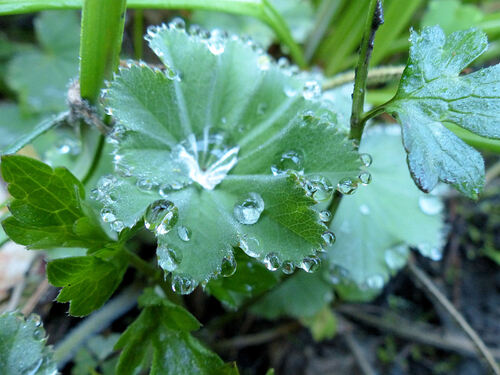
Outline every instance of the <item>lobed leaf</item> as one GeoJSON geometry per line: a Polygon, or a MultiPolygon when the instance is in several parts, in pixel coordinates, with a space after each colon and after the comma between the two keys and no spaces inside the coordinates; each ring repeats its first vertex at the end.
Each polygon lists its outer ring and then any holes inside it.
{"type": "Polygon", "coordinates": [[[480,154],[462,141],[444,126],[443,122],[450,122],[481,136],[498,139],[500,135],[498,120],[500,116],[500,64],[463,76],[459,73],[487,49],[487,39],[484,33],[476,29],[455,32],[448,36],[437,26],[424,28],[420,35],[413,30],[410,39],[411,45],[409,62],[404,72],[397,94],[386,106],[387,111],[392,112],[402,125],[403,141],[408,154],[408,165],[416,184],[425,192],[431,191],[439,181],[451,184],[459,191],[472,198],[476,198],[484,186],[484,163],[480,154]]]}
{"type": "Polygon", "coordinates": [[[320,221],[316,206],[319,201],[327,201],[340,180],[345,177],[357,179],[360,162],[351,142],[336,128],[336,114],[329,112],[320,100],[320,89],[317,83],[295,73],[295,69],[283,61],[276,63],[251,43],[245,43],[237,37],[228,37],[217,31],[210,33],[196,29],[191,35],[184,30],[182,21],[176,20],[169,25],[150,29],[147,38],[153,50],[165,64],[165,70],[153,70],[143,64],[131,64],[129,68],[121,70],[107,91],[107,103],[118,124],[111,141],[115,146],[115,165],[118,176],[108,177],[100,183],[98,197],[104,204],[105,213],[112,212],[114,221],[130,227],[140,220],[148,205],[162,198],[175,204],[176,219],[167,229],[157,234],[159,263],[165,270],[173,273],[174,290],[189,294],[198,283],[205,283],[223,273],[225,265],[234,263],[233,247],[239,246],[249,254],[276,270],[282,263],[292,268],[301,266],[304,258],[314,254],[325,244],[324,233],[327,227],[320,221]],[[243,222],[235,214],[238,205],[250,196],[264,201],[255,221],[243,222]],[[126,190],[129,198],[126,202],[118,198],[126,190]],[[326,190],[321,198],[316,190],[326,190]]]}
{"type": "Polygon", "coordinates": [[[46,345],[45,331],[41,325],[40,317],[32,314],[27,320],[22,314],[14,312],[8,312],[0,315],[0,366],[3,374],[10,375],[18,374],[51,375],[57,373],[57,369],[56,364],[53,359],[53,352],[52,348],[46,345]]]}
{"type": "Polygon", "coordinates": [[[151,357],[151,368],[149,373],[153,375],[158,374],[238,374],[237,368],[229,369],[217,355],[206,348],[189,333],[200,328],[200,323],[184,308],[156,295],[153,290],[147,289],[138,302],[143,309],[139,316],[126,330],[115,345],[115,349],[123,349],[115,372],[126,375],[133,374],[150,366],[144,358],[151,357]]]}

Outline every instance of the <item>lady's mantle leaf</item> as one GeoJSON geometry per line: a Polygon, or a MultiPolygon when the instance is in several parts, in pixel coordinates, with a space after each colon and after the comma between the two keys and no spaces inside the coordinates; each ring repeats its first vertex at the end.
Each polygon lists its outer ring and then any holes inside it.
{"type": "Polygon", "coordinates": [[[44,375],[51,375],[57,373],[56,363],[52,360],[53,354],[51,347],[46,346],[45,332],[41,324],[40,317],[33,315],[26,320],[20,313],[5,313],[0,316],[0,368],[5,375],[23,374],[44,375]]]}
{"type": "Polygon", "coordinates": [[[173,288],[183,293],[190,293],[197,284],[222,274],[228,276],[235,265],[233,247],[240,246],[247,254],[261,260],[273,271],[285,263],[289,269],[300,266],[304,258],[314,254],[326,244],[323,235],[326,229],[314,207],[316,203],[329,201],[340,179],[348,177],[356,180],[361,162],[351,144],[335,125],[336,116],[322,107],[318,84],[297,74],[286,62],[276,63],[266,54],[236,37],[228,37],[217,31],[210,33],[200,30],[188,35],[180,22],[176,21],[168,26],[150,29],[147,36],[151,47],[165,64],[165,71],[153,70],[142,64],[123,69],[111,84],[107,96],[109,109],[119,124],[111,140],[115,145],[115,165],[119,176],[105,178],[100,184],[98,197],[104,204],[104,215],[131,227],[141,218],[149,204],[156,202],[148,212],[171,209],[166,223],[145,223],[158,236],[158,254],[160,266],[173,273],[173,288]],[[128,200],[119,199],[124,191],[128,192],[128,200]]]}
{"type": "Polygon", "coordinates": [[[443,218],[441,212],[443,205],[439,197],[422,193],[415,186],[410,177],[404,161],[404,152],[399,139],[400,135],[399,128],[387,126],[369,129],[363,139],[360,151],[371,154],[373,162],[369,169],[373,177],[373,181],[369,185],[359,188],[354,196],[342,200],[330,227],[335,233],[338,240],[328,250],[331,281],[343,296],[350,296],[343,292],[346,288],[357,286],[368,292],[379,292],[391,275],[395,273],[405,265],[408,257],[408,247],[415,247],[425,256],[438,260],[441,256],[443,241],[443,218]]]}
{"type": "Polygon", "coordinates": [[[153,290],[147,289],[139,299],[139,304],[143,309],[140,315],[124,332],[115,346],[115,349],[123,349],[115,372],[123,375],[135,374],[146,365],[144,358],[151,357],[147,354],[152,353],[151,375],[159,374],[163,375],[172,374],[230,374],[237,375],[238,371],[234,367],[231,371],[217,355],[206,348],[189,333],[200,328],[200,323],[184,308],[156,295],[153,290]]]}
{"type": "Polygon", "coordinates": [[[424,28],[420,35],[413,31],[410,38],[411,45],[409,61],[402,78],[397,94],[386,107],[389,112],[393,112],[403,126],[403,141],[408,154],[408,163],[415,182],[423,191],[430,192],[439,181],[450,183],[461,192],[472,198],[476,198],[484,186],[484,163],[480,154],[462,141],[443,125],[443,122],[450,122],[484,137],[500,139],[500,65],[489,67],[465,76],[459,76],[460,72],[487,49],[487,39],[484,33],[476,29],[455,32],[447,37],[439,26],[424,28]]]}
{"type": "Polygon", "coordinates": [[[16,242],[34,249],[43,249],[53,247],[82,247],[89,248],[102,246],[108,239],[98,224],[94,224],[92,219],[87,215],[82,202],[85,194],[83,186],[66,168],[53,168],[37,160],[22,156],[9,155],[2,157],[1,169],[4,180],[8,183],[8,190],[14,199],[8,208],[13,215],[2,222],[2,226],[9,237],[16,242]]]}

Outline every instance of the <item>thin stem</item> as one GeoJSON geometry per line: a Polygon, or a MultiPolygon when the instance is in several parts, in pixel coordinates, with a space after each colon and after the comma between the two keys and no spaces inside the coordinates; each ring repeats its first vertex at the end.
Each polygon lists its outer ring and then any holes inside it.
{"type": "Polygon", "coordinates": [[[461,328],[474,344],[481,355],[489,366],[492,372],[496,375],[500,375],[500,369],[493,356],[486,345],[475,331],[460,313],[439,289],[435,285],[428,276],[413,263],[409,261],[408,268],[411,276],[419,283],[423,286],[424,290],[428,292],[432,298],[440,304],[450,315],[461,328]]]}
{"type": "Polygon", "coordinates": [[[82,180],[83,185],[86,185],[90,180],[93,176],[98,167],[104,147],[105,143],[105,139],[104,135],[100,134],[99,136],[98,145],[94,154],[93,157],[91,164],[82,180]]]}
{"type": "Polygon", "coordinates": [[[364,375],[377,375],[373,368],[367,360],[366,355],[363,351],[363,349],[357,341],[354,336],[351,332],[346,332],[343,336],[350,350],[355,358],[358,365],[360,369],[364,375]]]}
{"type": "Polygon", "coordinates": [[[142,58],[143,48],[143,31],[144,25],[143,10],[139,9],[134,11],[133,39],[134,53],[135,60],[139,60],[142,58]]]}
{"type": "Polygon", "coordinates": [[[353,95],[353,99],[351,121],[351,128],[349,138],[354,140],[357,148],[359,145],[365,124],[362,120],[366,87],[366,83],[368,75],[368,69],[371,53],[373,49],[373,45],[375,34],[379,26],[384,23],[382,5],[380,0],[370,0],[367,18],[359,56],[358,64],[356,68],[356,74],[353,95]]]}

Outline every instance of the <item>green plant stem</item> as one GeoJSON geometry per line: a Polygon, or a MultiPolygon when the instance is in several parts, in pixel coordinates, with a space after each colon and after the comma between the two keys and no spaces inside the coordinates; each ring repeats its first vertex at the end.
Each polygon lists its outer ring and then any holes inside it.
{"type": "Polygon", "coordinates": [[[105,139],[104,135],[101,134],[99,135],[98,144],[94,154],[90,165],[85,175],[81,180],[84,185],[86,185],[90,180],[93,176],[100,162],[104,147],[105,143],[105,139]]]}
{"type": "Polygon", "coordinates": [[[363,112],[367,78],[368,76],[368,69],[376,31],[383,22],[383,15],[382,6],[380,0],[370,0],[363,38],[362,40],[358,64],[356,68],[356,74],[353,95],[352,113],[350,123],[351,125],[349,138],[353,140],[358,148],[360,142],[366,120],[362,117],[363,112]]]}
{"type": "Polygon", "coordinates": [[[126,1],[124,0],[110,0],[106,1],[98,0],[85,0],[83,4],[80,55],[80,87],[81,97],[86,100],[95,105],[101,89],[106,79],[111,79],[113,73],[118,66],[123,33],[126,1]]]}
{"type": "Polygon", "coordinates": [[[138,60],[142,59],[143,49],[143,40],[144,24],[143,11],[139,9],[134,11],[133,37],[134,57],[137,61],[138,60]]]}

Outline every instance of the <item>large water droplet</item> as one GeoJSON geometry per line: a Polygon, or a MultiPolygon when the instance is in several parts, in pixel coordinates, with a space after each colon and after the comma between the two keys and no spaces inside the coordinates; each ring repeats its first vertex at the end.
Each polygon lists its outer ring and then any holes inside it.
{"type": "Polygon", "coordinates": [[[210,38],[206,40],[206,44],[211,53],[215,55],[220,55],[224,52],[225,48],[225,39],[224,35],[221,31],[216,29],[211,32],[210,37],[210,38]]]}
{"type": "Polygon", "coordinates": [[[304,84],[303,91],[303,96],[306,100],[310,100],[319,98],[321,94],[321,88],[319,84],[315,81],[308,81],[304,84]]]}
{"type": "Polygon", "coordinates": [[[107,208],[103,208],[100,213],[101,215],[102,220],[107,223],[108,223],[112,222],[116,220],[116,216],[114,214],[111,209],[107,208]]]}
{"type": "Polygon", "coordinates": [[[407,260],[408,254],[408,247],[404,245],[398,245],[393,247],[386,250],[384,255],[385,261],[388,267],[392,271],[396,271],[400,269],[405,266],[407,260]]]}
{"type": "Polygon", "coordinates": [[[173,202],[163,199],[156,201],[149,205],[144,215],[144,219],[145,227],[149,230],[154,232],[158,235],[163,235],[168,233],[174,226],[177,222],[178,218],[178,209],[173,202]]]}
{"type": "Polygon", "coordinates": [[[237,267],[237,263],[232,253],[231,251],[231,253],[223,258],[221,266],[221,275],[224,277],[229,277],[235,274],[237,267]]]}
{"type": "Polygon", "coordinates": [[[440,198],[435,196],[429,195],[424,195],[419,198],[419,206],[423,213],[424,213],[428,215],[436,215],[442,212],[444,207],[443,203],[440,198]]]}
{"type": "Polygon", "coordinates": [[[172,19],[172,20],[169,24],[169,28],[171,29],[182,30],[180,31],[185,30],[186,26],[185,21],[181,18],[175,17],[177,18],[172,19]]]}
{"type": "Polygon", "coordinates": [[[372,156],[369,154],[365,153],[361,153],[360,155],[359,153],[359,157],[362,163],[365,167],[369,167],[372,163],[372,156]]]}
{"type": "Polygon", "coordinates": [[[111,229],[119,233],[120,232],[125,228],[125,226],[123,222],[119,220],[114,220],[110,225],[111,229]]]}
{"type": "Polygon", "coordinates": [[[191,230],[184,226],[179,226],[177,229],[177,231],[178,235],[181,240],[186,242],[190,241],[191,237],[191,230]]]}
{"type": "MultiPolygon", "coordinates": [[[[227,174],[236,164],[239,147],[230,147],[225,144],[225,137],[223,133],[214,133],[210,134],[207,128],[204,134],[199,140],[192,134],[184,141],[175,146],[172,151],[172,160],[178,165],[178,169],[187,177],[200,185],[205,189],[212,190],[225,178],[227,174]]],[[[175,189],[174,185],[185,186],[185,181],[170,181],[171,187],[175,189]]]]}
{"type": "Polygon", "coordinates": [[[174,275],[172,278],[172,290],[176,293],[186,295],[184,294],[188,294],[192,293],[196,286],[196,282],[194,280],[187,276],[183,275],[174,275]]]}
{"type": "Polygon", "coordinates": [[[288,275],[293,273],[295,269],[293,262],[289,261],[284,261],[282,267],[282,271],[283,273],[288,275]]]}
{"type": "Polygon", "coordinates": [[[269,253],[264,257],[263,262],[267,269],[271,271],[274,271],[278,269],[281,265],[281,261],[279,257],[276,253],[269,253]]]}
{"type": "Polygon", "coordinates": [[[239,246],[245,253],[247,255],[250,257],[255,258],[259,256],[259,255],[254,249],[259,247],[259,242],[257,238],[246,236],[248,235],[241,235],[239,239],[239,246]]]}
{"type": "Polygon", "coordinates": [[[372,177],[370,173],[366,171],[362,171],[358,176],[359,181],[364,185],[365,185],[369,184],[372,180],[372,177]]]}
{"type": "Polygon", "coordinates": [[[300,268],[309,273],[312,273],[316,271],[320,268],[321,264],[321,260],[316,256],[312,256],[304,258],[300,265],[300,268]]]}
{"type": "Polygon", "coordinates": [[[293,150],[282,153],[279,160],[276,164],[271,166],[271,170],[273,175],[277,175],[285,173],[290,170],[298,172],[303,172],[303,156],[302,152],[293,150]]]}
{"type": "Polygon", "coordinates": [[[323,202],[328,200],[333,196],[334,187],[328,179],[322,176],[312,176],[307,178],[307,182],[305,186],[304,186],[307,191],[311,193],[314,200],[318,202],[323,202]]]}
{"type": "Polygon", "coordinates": [[[158,265],[164,270],[168,272],[172,272],[177,269],[180,264],[182,260],[182,252],[176,248],[160,242],[157,249],[158,265]]]}
{"type": "Polygon", "coordinates": [[[377,291],[382,289],[384,287],[385,281],[383,276],[379,274],[375,274],[367,277],[364,282],[361,289],[365,289],[377,291]]]}
{"type": "Polygon", "coordinates": [[[325,222],[323,223],[328,223],[331,219],[332,216],[330,211],[326,210],[324,210],[319,212],[319,217],[320,221],[325,222]]]}
{"type": "Polygon", "coordinates": [[[341,193],[346,195],[350,195],[354,193],[356,190],[358,185],[356,181],[350,178],[344,178],[339,181],[339,182],[337,186],[337,190],[341,193]]]}
{"type": "Polygon", "coordinates": [[[239,223],[248,225],[255,224],[259,220],[260,216],[264,209],[265,205],[263,200],[261,196],[257,193],[251,192],[242,202],[235,205],[234,210],[234,214],[239,223]]]}
{"type": "Polygon", "coordinates": [[[329,231],[325,231],[322,235],[322,238],[325,242],[327,246],[333,245],[335,243],[336,239],[336,238],[333,232],[329,231]]]}

